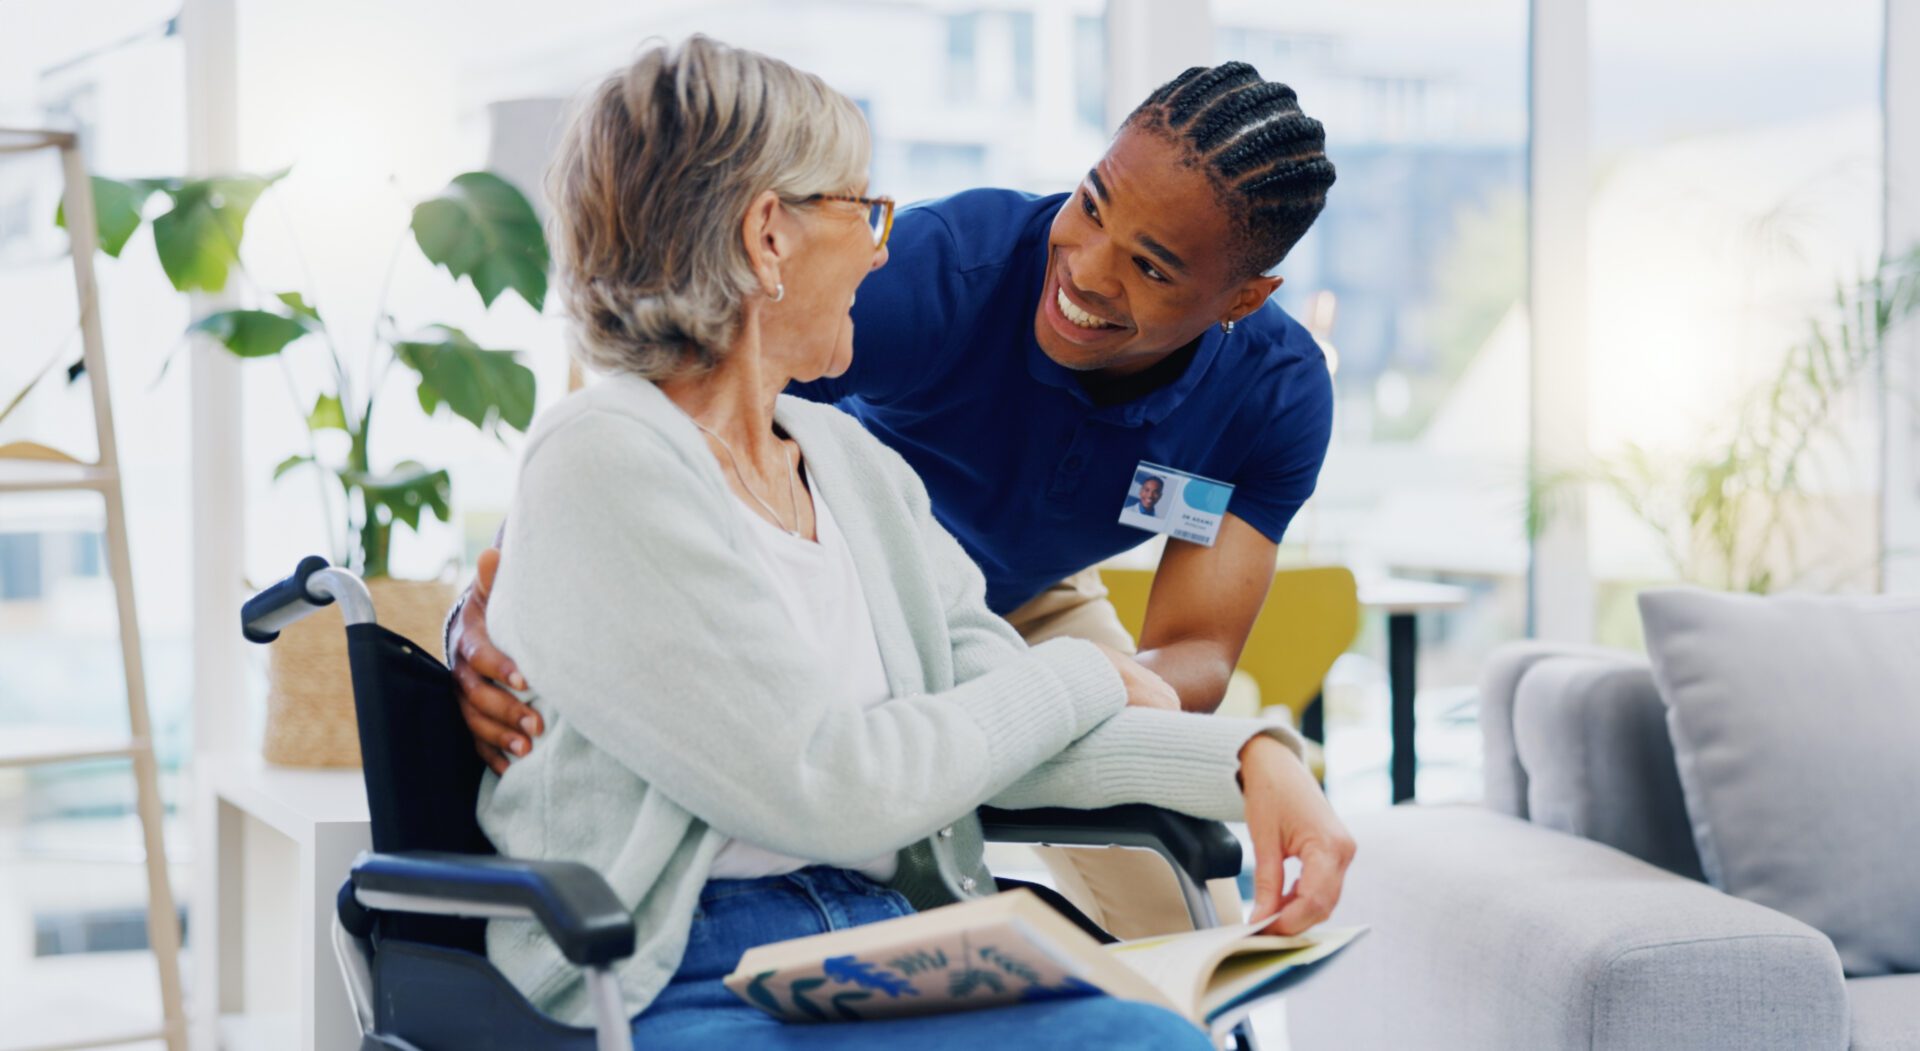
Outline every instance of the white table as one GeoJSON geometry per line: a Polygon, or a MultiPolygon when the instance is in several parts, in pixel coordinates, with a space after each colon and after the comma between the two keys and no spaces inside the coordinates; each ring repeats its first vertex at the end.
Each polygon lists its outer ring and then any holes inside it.
{"type": "Polygon", "coordinates": [[[1395,804],[1414,799],[1417,764],[1415,745],[1415,706],[1418,642],[1417,619],[1420,613],[1464,607],[1472,596],[1468,589],[1453,585],[1388,577],[1359,581],[1357,591],[1362,607],[1385,614],[1388,630],[1388,668],[1393,746],[1391,762],[1392,798],[1395,804]]]}
{"type": "Polygon", "coordinates": [[[269,766],[255,755],[195,758],[203,860],[193,916],[196,1004],[192,1029],[194,1051],[256,1047],[308,1051],[357,1051],[358,1029],[334,955],[330,935],[336,893],[354,858],[371,845],[368,809],[360,770],[299,770],[269,766]]]}

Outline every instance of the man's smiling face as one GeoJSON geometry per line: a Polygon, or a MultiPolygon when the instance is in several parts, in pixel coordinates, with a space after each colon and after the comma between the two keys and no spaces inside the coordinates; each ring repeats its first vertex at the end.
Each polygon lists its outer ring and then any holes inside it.
{"type": "Polygon", "coordinates": [[[1057,214],[1050,229],[1048,270],[1035,318],[1036,339],[1049,358],[1070,369],[1124,375],[1147,367],[1201,335],[1209,326],[1259,306],[1279,280],[1234,273],[1233,228],[1203,170],[1186,165],[1182,148],[1153,133],[1125,127],[1057,214]]]}

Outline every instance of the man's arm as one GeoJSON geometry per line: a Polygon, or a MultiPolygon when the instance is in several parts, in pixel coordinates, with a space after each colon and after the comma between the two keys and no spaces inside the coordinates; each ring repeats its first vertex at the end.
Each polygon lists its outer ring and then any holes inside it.
{"type": "Polygon", "coordinates": [[[1245,521],[1228,513],[1212,548],[1169,539],[1156,572],[1141,635],[1138,660],[1175,688],[1186,711],[1213,712],[1225,696],[1228,683],[1270,587],[1275,569],[1277,544],[1245,521]]]}

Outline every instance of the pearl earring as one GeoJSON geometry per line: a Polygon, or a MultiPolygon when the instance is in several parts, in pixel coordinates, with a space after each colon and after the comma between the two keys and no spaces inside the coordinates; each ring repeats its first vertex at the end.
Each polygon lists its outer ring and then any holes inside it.
{"type": "Polygon", "coordinates": [[[776,283],[776,292],[770,297],[772,302],[778,303],[784,299],[784,283],[776,283]]]}
{"type": "Polygon", "coordinates": [[[1224,334],[1232,334],[1234,330],[1236,322],[1228,318],[1221,323],[1224,334]]]}

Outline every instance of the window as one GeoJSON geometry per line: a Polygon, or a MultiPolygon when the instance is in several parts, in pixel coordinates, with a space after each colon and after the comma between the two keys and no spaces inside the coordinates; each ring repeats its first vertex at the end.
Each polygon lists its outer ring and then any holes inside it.
{"type": "MultiPolygon", "coordinates": [[[[1290,530],[1282,559],[1348,564],[1361,576],[1413,577],[1463,585],[1474,598],[1464,610],[1423,617],[1421,659],[1421,798],[1442,799],[1478,794],[1477,734],[1472,727],[1472,685],[1491,646],[1524,634],[1528,544],[1525,532],[1528,360],[1525,306],[1527,5],[1520,0],[1419,3],[1389,0],[1315,7],[1224,1],[1216,5],[1216,61],[1241,60],[1296,89],[1304,111],[1322,122],[1338,178],[1321,217],[1282,267],[1281,305],[1320,335],[1335,360],[1336,433],[1317,493],[1290,530]]],[[[1385,805],[1386,698],[1383,662],[1359,655],[1337,667],[1327,692],[1330,788],[1344,804],[1385,805]]],[[[1356,652],[1380,654],[1380,639],[1366,638],[1356,652]]]]}
{"type": "Polygon", "coordinates": [[[1879,87],[1883,5],[1877,0],[1837,0],[1811,20],[1804,5],[1777,0],[1681,5],[1621,0],[1592,6],[1589,443],[1605,469],[1641,496],[1638,514],[1604,491],[1594,492],[1588,532],[1598,634],[1605,643],[1637,645],[1641,634],[1633,595],[1646,585],[1683,580],[1714,588],[1850,590],[1873,587],[1878,466],[1874,412],[1866,401],[1843,402],[1834,416],[1843,426],[1793,486],[1713,487],[1694,509],[1708,516],[1696,531],[1675,504],[1693,498],[1681,476],[1686,470],[1724,462],[1744,472],[1758,463],[1759,447],[1729,441],[1755,414],[1758,394],[1814,323],[1831,324],[1834,294],[1867,274],[1880,253],[1883,186],[1879,87]],[[1776,508],[1789,516],[1778,532],[1765,525],[1776,508]],[[1812,501],[1808,509],[1792,509],[1795,492],[1812,501]],[[1712,529],[1722,510],[1733,529],[1712,529]]]}
{"type": "Polygon", "coordinates": [[[1014,99],[1023,104],[1031,105],[1035,97],[1035,20],[1032,12],[1012,12],[1005,16],[1008,22],[1011,39],[1014,99]]]}
{"type": "Polygon", "coordinates": [[[940,196],[983,185],[985,180],[987,150],[983,145],[914,142],[907,145],[906,182],[916,188],[916,196],[940,196]]]}
{"type": "Polygon", "coordinates": [[[977,42],[981,17],[977,12],[949,15],[946,20],[947,44],[947,96],[950,101],[958,103],[972,101],[976,95],[978,70],[977,42]]]}
{"type": "Polygon", "coordinates": [[[0,601],[16,602],[37,599],[43,595],[42,572],[42,535],[35,533],[0,533],[0,601]]]}
{"type": "Polygon", "coordinates": [[[1106,97],[1107,55],[1106,30],[1104,18],[1080,16],[1073,21],[1075,116],[1082,127],[1103,133],[1109,130],[1106,97]]]}

